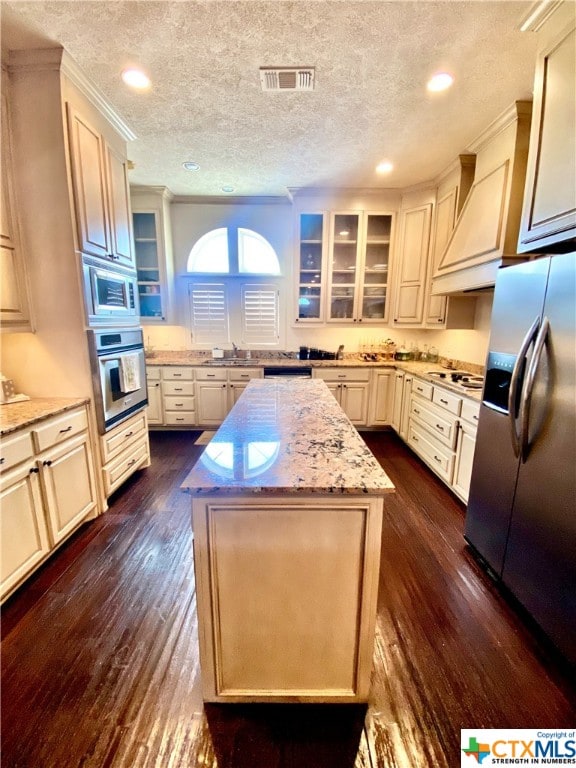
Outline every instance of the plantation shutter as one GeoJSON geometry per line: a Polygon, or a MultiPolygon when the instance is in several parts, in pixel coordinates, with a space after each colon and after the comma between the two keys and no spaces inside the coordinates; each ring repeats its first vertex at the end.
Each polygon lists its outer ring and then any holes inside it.
{"type": "Polygon", "coordinates": [[[242,344],[277,344],[279,337],[279,288],[275,285],[251,284],[244,284],[242,288],[242,344]]]}
{"type": "Polygon", "coordinates": [[[194,283],[189,287],[191,318],[192,330],[195,343],[229,343],[228,307],[226,285],[219,283],[194,283]]]}

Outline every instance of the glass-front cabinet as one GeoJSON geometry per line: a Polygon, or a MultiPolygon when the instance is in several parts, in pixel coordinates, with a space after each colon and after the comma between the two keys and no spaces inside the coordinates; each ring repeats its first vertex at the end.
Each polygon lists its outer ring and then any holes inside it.
{"type": "Polygon", "coordinates": [[[325,234],[325,213],[301,213],[299,219],[299,270],[297,304],[297,322],[316,322],[323,321],[323,282],[325,264],[324,247],[326,239],[325,234]]]}
{"type": "Polygon", "coordinates": [[[141,318],[145,321],[156,320],[163,320],[165,316],[164,312],[162,283],[156,212],[133,212],[133,225],[139,300],[141,318]]]}
{"type": "Polygon", "coordinates": [[[333,213],[331,218],[329,267],[327,320],[331,322],[363,322],[386,322],[388,318],[388,276],[392,223],[392,214],[364,212],[333,213]]]}
{"type": "Polygon", "coordinates": [[[388,272],[393,219],[393,214],[361,211],[326,213],[300,213],[299,218],[297,293],[297,323],[331,322],[335,323],[372,322],[386,322],[388,318],[388,272]]]}

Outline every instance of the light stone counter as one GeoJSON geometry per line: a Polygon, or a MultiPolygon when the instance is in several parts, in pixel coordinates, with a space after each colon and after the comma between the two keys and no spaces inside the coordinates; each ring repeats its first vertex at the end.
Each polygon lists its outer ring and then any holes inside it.
{"type": "Polygon", "coordinates": [[[85,404],[90,401],[86,398],[32,398],[30,400],[0,405],[0,435],[3,436],[17,430],[85,404]]]}
{"type": "Polygon", "coordinates": [[[204,700],[219,702],[359,702],[368,701],[376,615],[383,509],[387,494],[395,489],[322,380],[252,380],[182,485],[191,492],[200,654],[204,700]]]}
{"type": "Polygon", "coordinates": [[[394,487],[323,381],[312,379],[299,380],[257,379],[251,382],[220,428],[183,484],[183,488],[197,494],[245,492],[275,494],[357,494],[362,493],[379,495],[393,491],[394,487]]]}

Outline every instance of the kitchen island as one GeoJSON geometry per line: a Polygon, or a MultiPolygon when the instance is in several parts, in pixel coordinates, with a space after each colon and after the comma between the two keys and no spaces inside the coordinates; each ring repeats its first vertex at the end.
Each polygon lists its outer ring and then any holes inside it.
{"type": "Polygon", "coordinates": [[[182,485],[191,493],[200,652],[205,701],[232,702],[260,701],[355,702],[367,701],[371,671],[380,556],[383,499],[394,487],[322,380],[252,380],[182,485]]]}

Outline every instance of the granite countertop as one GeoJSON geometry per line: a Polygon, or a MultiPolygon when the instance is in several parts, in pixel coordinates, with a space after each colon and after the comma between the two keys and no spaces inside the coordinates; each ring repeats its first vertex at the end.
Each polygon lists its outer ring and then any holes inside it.
{"type": "Polygon", "coordinates": [[[381,495],[394,491],[394,486],[347,417],[323,381],[311,379],[284,381],[280,379],[257,379],[251,381],[242,396],[224,421],[183,483],[182,488],[196,494],[236,494],[240,493],[293,494],[362,494],[381,495]]]}
{"type": "MultiPolygon", "coordinates": [[[[449,378],[440,380],[436,377],[428,375],[432,372],[444,372],[449,375],[450,369],[444,367],[439,363],[388,360],[366,361],[359,356],[350,355],[342,360],[301,360],[291,357],[255,357],[251,361],[238,365],[221,363],[224,368],[246,367],[261,368],[265,366],[279,366],[325,368],[353,368],[396,369],[411,373],[432,383],[446,388],[460,395],[477,401],[481,399],[482,390],[466,390],[454,384],[449,378]]],[[[146,366],[177,366],[218,367],[218,361],[191,351],[160,351],[146,357],[146,366]],[[205,365],[208,360],[210,365],[205,365]]],[[[456,369],[468,371],[475,374],[483,375],[483,367],[479,365],[460,361],[456,361],[456,369]]]]}
{"type": "Polygon", "coordinates": [[[88,403],[88,398],[31,398],[30,400],[13,403],[0,404],[0,436],[4,436],[21,428],[26,427],[43,420],[88,403]]]}

